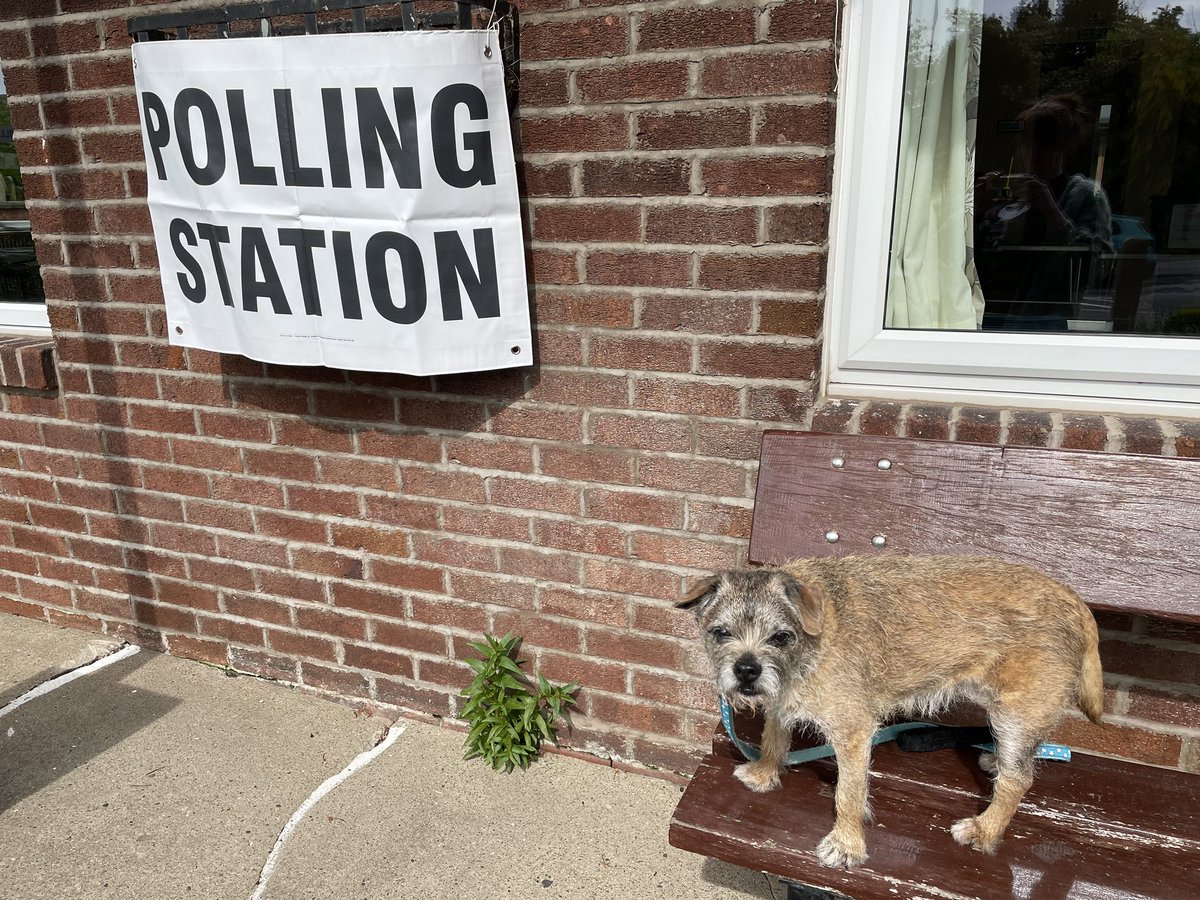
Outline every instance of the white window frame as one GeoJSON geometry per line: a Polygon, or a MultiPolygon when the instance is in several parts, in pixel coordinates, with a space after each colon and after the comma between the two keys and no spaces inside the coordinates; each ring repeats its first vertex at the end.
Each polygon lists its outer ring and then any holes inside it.
{"type": "Polygon", "coordinates": [[[828,397],[877,398],[1158,415],[1200,416],[1200,339],[1079,333],[1061,334],[885,330],[883,324],[898,147],[909,3],[892,0],[846,0],[841,49],[826,308],[823,390],[828,397]]]}

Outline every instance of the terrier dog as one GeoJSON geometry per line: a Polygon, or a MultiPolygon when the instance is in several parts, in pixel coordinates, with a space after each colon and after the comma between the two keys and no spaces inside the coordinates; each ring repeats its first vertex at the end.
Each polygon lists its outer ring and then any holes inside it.
{"type": "Polygon", "coordinates": [[[800,559],[776,568],[725,571],[699,584],[678,606],[695,612],[716,674],[717,690],[736,708],[760,708],[765,718],[760,760],[739,765],[734,774],[750,789],[761,793],[777,788],[794,727],[806,723],[817,728],[834,747],[838,769],[835,827],[817,846],[819,860],[830,866],[855,866],[867,858],[863,822],[869,815],[867,782],[872,735],[887,718],[898,715],[928,717],[960,698],[985,707],[995,739],[995,753],[980,760],[994,776],[994,797],[983,814],[958,821],[950,830],[957,843],[992,853],[1033,779],[1035,748],[1050,735],[1068,708],[1075,705],[1098,724],[1104,706],[1096,623],[1089,609],[1071,589],[1027,567],[982,557],[910,557],[894,556],[800,559]]]}

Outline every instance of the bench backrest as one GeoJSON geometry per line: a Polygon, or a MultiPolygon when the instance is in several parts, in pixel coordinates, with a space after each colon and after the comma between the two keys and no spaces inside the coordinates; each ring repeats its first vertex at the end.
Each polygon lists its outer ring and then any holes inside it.
{"type": "Polygon", "coordinates": [[[1200,460],[1065,450],[1001,447],[889,437],[770,431],[764,435],[749,555],[755,563],[778,564],[790,558],[887,552],[988,555],[1028,564],[1065,582],[1096,608],[1200,621],[1200,460]]]}

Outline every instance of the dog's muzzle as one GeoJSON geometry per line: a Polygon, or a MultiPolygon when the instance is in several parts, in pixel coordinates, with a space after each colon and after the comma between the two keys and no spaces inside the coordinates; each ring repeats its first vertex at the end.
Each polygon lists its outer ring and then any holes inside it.
{"type": "Polygon", "coordinates": [[[747,696],[753,696],[758,693],[757,682],[762,673],[762,666],[752,655],[746,654],[739,658],[733,665],[733,671],[738,683],[737,691],[741,694],[747,696]]]}

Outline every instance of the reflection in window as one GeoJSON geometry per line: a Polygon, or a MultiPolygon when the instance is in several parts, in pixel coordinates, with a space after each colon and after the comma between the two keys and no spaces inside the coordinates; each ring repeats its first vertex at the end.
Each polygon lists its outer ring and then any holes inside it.
{"type": "Polygon", "coordinates": [[[885,326],[895,328],[1200,335],[1200,7],[1143,0],[914,0],[911,9],[885,326]]]}
{"type": "Polygon", "coordinates": [[[18,314],[15,304],[43,303],[44,293],[24,202],[25,197],[3,77],[0,73],[0,325],[27,324],[28,314],[24,309],[18,314]]]}

